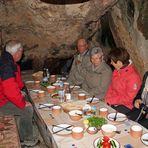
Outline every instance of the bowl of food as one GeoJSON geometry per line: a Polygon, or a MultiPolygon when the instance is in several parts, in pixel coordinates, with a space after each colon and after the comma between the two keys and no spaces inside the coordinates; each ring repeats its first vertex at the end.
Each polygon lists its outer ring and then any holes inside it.
{"type": "Polygon", "coordinates": [[[98,132],[98,128],[94,127],[88,127],[87,130],[88,133],[92,135],[92,134],[96,134],[98,132]]]}
{"type": "Polygon", "coordinates": [[[73,110],[69,112],[69,117],[70,115],[71,120],[76,121],[80,120],[81,119],[83,114],[81,110],[73,110]]]}
{"type": "Polygon", "coordinates": [[[115,136],[117,129],[117,127],[111,124],[105,124],[101,127],[101,131],[104,136],[113,137],[115,136]]]}
{"type": "Polygon", "coordinates": [[[101,129],[101,126],[107,123],[107,120],[105,118],[92,116],[92,117],[87,118],[88,122],[88,126],[91,127],[95,127],[99,129],[100,127],[101,129]]]}

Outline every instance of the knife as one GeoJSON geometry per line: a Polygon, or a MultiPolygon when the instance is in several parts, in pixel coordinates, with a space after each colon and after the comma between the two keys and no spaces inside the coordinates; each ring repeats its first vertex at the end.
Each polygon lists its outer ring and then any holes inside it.
{"type": "Polygon", "coordinates": [[[148,142],[148,139],[141,139],[144,141],[148,142]]]}
{"type": "Polygon", "coordinates": [[[94,101],[95,95],[93,95],[91,101],[90,99],[89,103],[92,103],[93,99],[94,101]]]}
{"type": "Polygon", "coordinates": [[[39,105],[38,109],[49,108],[53,108],[51,107],[56,106],[54,105],[49,106],[44,104],[39,104],[39,105]],[[41,106],[43,107],[40,107],[41,106]]]}
{"type": "Polygon", "coordinates": [[[118,114],[117,110],[113,119],[115,122],[117,118],[117,112],[118,114]]]}
{"type": "Polygon", "coordinates": [[[55,134],[64,130],[68,130],[71,131],[71,129],[67,129],[73,126],[71,125],[70,125],[66,127],[60,127],[61,129],[57,131],[53,132],[53,134],[55,134]]]}

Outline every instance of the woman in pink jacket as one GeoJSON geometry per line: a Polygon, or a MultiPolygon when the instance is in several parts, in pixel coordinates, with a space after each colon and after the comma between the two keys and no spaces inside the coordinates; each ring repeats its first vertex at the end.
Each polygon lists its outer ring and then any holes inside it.
{"type": "Polygon", "coordinates": [[[133,108],[133,101],[141,85],[141,80],[140,76],[133,65],[133,64],[130,63],[130,57],[128,52],[127,51],[127,50],[120,48],[116,48],[115,50],[111,50],[111,51],[109,54],[109,58],[111,61],[111,63],[115,69],[113,72],[112,79],[112,81],[106,94],[105,98],[105,102],[109,105],[111,106],[119,112],[126,114],[133,108]]]}

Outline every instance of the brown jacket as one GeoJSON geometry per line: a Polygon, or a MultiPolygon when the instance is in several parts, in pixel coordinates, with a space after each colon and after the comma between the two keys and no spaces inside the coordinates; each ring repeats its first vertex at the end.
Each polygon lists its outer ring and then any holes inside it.
{"type": "Polygon", "coordinates": [[[89,54],[89,51],[86,51],[81,57],[80,54],[75,56],[74,59],[71,70],[70,71],[69,77],[68,80],[69,83],[75,85],[81,85],[84,80],[84,75],[83,77],[82,73],[86,68],[87,67],[90,65],[91,65],[89,54]]]}
{"type": "Polygon", "coordinates": [[[94,68],[94,66],[92,63],[87,70],[83,72],[84,77],[85,81],[83,81],[82,88],[83,89],[88,92],[91,96],[95,95],[97,97],[101,99],[105,97],[104,96],[106,92],[111,81],[112,71],[110,67],[104,62],[102,62],[99,66],[94,68]]]}

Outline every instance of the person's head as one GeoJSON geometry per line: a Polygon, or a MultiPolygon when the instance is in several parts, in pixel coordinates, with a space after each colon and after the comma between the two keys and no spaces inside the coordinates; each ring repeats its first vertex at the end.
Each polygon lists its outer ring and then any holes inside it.
{"type": "Polygon", "coordinates": [[[111,63],[114,67],[114,68],[118,70],[122,68],[123,67],[125,67],[129,64],[130,56],[126,49],[122,48],[116,48],[112,50],[111,50],[108,56],[111,61],[111,63]]]}
{"type": "Polygon", "coordinates": [[[83,54],[88,48],[88,44],[86,40],[82,38],[78,40],[77,43],[78,52],[81,54],[83,54]]]}
{"type": "Polygon", "coordinates": [[[19,61],[21,59],[23,52],[23,48],[20,42],[15,40],[10,40],[12,41],[8,41],[6,45],[5,50],[11,54],[12,55],[15,62],[19,61]]]}
{"type": "Polygon", "coordinates": [[[90,52],[90,59],[93,65],[94,64],[96,66],[97,66],[102,62],[103,58],[103,52],[101,48],[99,47],[95,47],[91,49],[90,52]]]}

